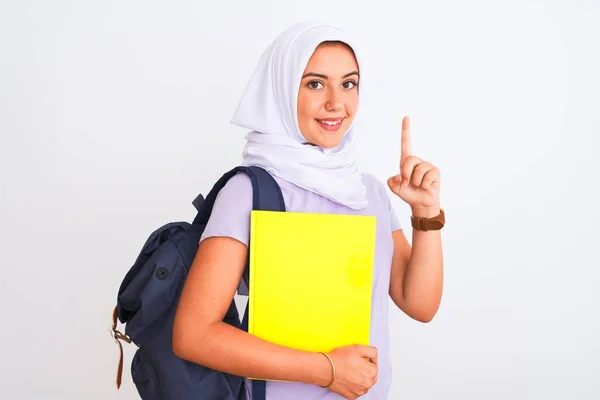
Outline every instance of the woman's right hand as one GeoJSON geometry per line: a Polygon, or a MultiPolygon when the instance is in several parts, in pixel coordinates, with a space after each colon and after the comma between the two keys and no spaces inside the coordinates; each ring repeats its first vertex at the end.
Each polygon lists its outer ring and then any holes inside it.
{"type": "Polygon", "coordinates": [[[328,389],[350,400],[353,400],[367,393],[377,380],[378,372],[378,352],[376,348],[371,346],[357,345],[353,345],[338,348],[328,353],[332,360],[335,366],[336,374],[334,382],[328,389]]]}

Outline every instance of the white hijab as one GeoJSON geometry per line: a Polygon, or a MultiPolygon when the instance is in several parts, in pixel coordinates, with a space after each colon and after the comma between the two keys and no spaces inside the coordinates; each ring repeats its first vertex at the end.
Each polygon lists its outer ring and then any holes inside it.
{"type": "Polygon", "coordinates": [[[361,209],[367,206],[366,189],[362,182],[358,164],[355,158],[356,130],[355,126],[350,126],[340,145],[332,149],[326,149],[316,146],[303,144],[307,142],[299,130],[297,115],[297,101],[300,81],[309,59],[318,45],[324,41],[341,41],[353,47],[343,31],[331,25],[313,22],[298,23],[282,33],[264,52],[245,90],[231,123],[252,130],[246,135],[247,143],[243,151],[243,165],[253,165],[262,167],[274,175],[335,202],[354,209],[361,209]]]}

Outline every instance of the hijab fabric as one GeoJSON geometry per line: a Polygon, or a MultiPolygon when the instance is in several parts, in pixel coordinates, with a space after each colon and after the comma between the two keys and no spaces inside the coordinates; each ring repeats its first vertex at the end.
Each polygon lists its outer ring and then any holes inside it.
{"type": "Polygon", "coordinates": [[[297,117],[297,103],[299,87],[302,75],[311,56],[318,45],[325,41],[341,41],[352,47],[344,31],[329,24],[313,22],[307,22],[294,25],[279,36],[263,53],[239,103],[231,123],[252,130],[246,135],[247,142],[242,154],[243,158],[242,165],[248,166],[253,165],[264,168],[272,174],[307,190],[318,194],[332,201],[357,210],[367,206],[366,188],[363,184],[355,154],[357,140],[355,124],[349,127],[340,145],[332,149],[325,149],[318,146],[310,145],[300,132],[297,117]]]}

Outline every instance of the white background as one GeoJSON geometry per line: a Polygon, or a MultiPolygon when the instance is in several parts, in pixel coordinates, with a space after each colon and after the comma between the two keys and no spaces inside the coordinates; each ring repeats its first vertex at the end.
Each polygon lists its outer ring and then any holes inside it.
{"type": "MultiPolygon", "coordinates": [[[[304,19],[333,19],[355,33],[361,46],[363,69],[361,156],[364,168],[383,180],[397,171],[402,116],[412,116],[413,152],[442,169],[442,204],[448,215],[444,230],[445,290],[440,312],[430,324],[414,322],[395,308],[392,312],[394,379],[389,399],[427,400],[432,399],[600,399],[600,259],[599,162],[596,157],[600,143],[600,7],[597,1],[351,1],[168,1],[0,1],[0,6],[0,260],[1,266],[0,397],[10,399],[137,399],[128,370],[133,346],[127,347],[123,387],[116,391],[117,346],[106,333],[119,284],[149,234],[165,222],[194,218],[191,202],[198,192],[206,193],[219,176],[239,162],[245,131],[228,123],[262,51],[286,27],[304,19]]],[[[409,227],[409,207],[391,195],[403,226],[409,227]]]]}

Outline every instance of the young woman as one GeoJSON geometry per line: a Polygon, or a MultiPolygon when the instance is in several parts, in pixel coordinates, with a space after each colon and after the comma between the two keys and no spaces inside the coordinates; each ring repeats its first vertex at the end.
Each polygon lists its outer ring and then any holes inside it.
{"type": "MultiPolygon", "coordinates": [[[[326,354],[306,352],[272,344],[226,324],[222,320],[240,281],[246,263],[252,195],[251,183],[246,175],[240,174],[232,178],[219,194],[182,293],[173,330],[173,347],[177,355],[184,359],[232,374],[270,380],[267,385],[267,399],[387,399],[391,379],[390,342],[388,320],[390,298],[404,313],[418,321],[427,322],[436,314],[442,295],[442,251],[440,229],[443,224],[443,212],[439,203],[440,175],[437,167],[411,154],[409,122],[405,117],[402,126],[400,169],[386,182],[390,191],[408,203],[412,209],[413,245],[411,249],[391,206],[386,187],[372,176],[359,172],[354,154],[357,133],[354,124],[359,102],[360,64],[355,50],[343,31],[328,25],[302,22],[289,28],[265,51],[244,93],[232,122],[249,130],[243,164],[260,166],[269,171],[280,185],[288,211],[377,216],[377,228],[370,346],[355,345],[336,349],[326,354]]],[[[250,399],[252,381],[246,380],[247,392],[250,399]]]]}

